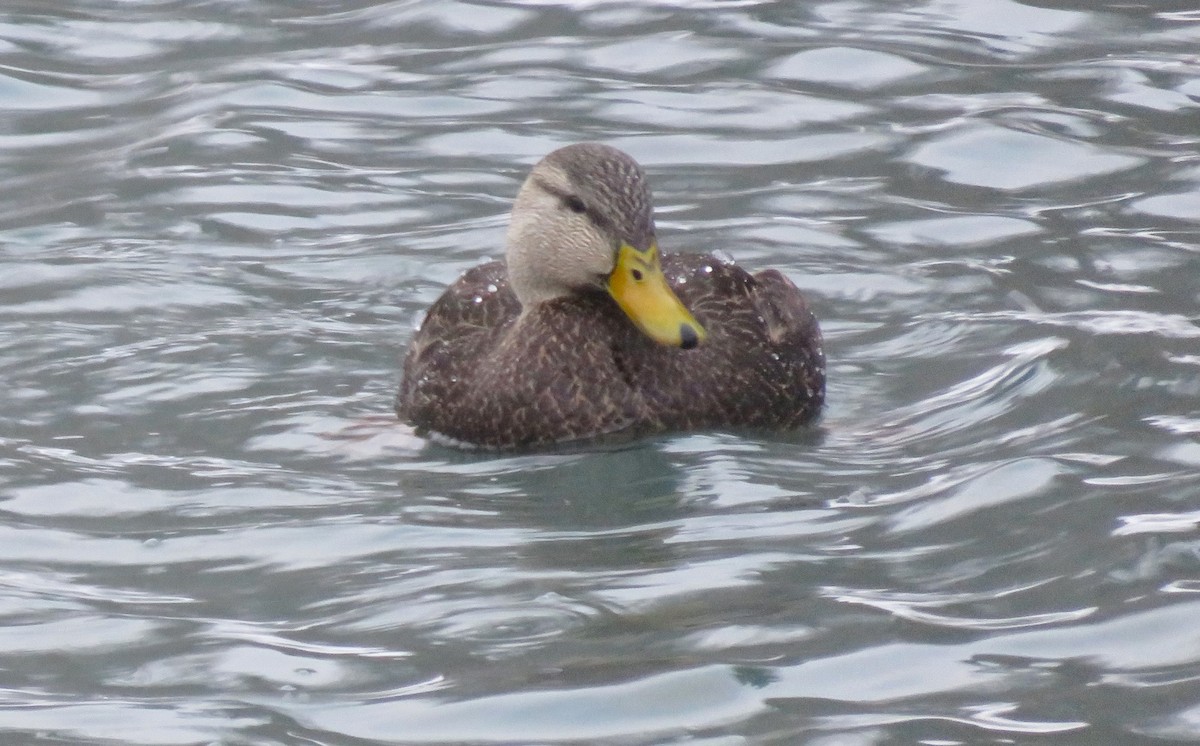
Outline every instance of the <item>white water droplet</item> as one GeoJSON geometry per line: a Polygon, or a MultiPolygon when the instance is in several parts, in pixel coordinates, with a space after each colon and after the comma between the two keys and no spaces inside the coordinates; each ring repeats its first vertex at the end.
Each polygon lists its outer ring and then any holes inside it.
{"type": "Polygon", "coordinates": [[[494,293],[498,291],[498,286],[494,283],[489,283],[486,288],[489,293],[494,293]]]}
{"type": "Polygon", "coordinates": [[[722,264],[728,266],[736,264],[734,258],[727,252],[721,249],[718,249],[712,252],[712,256],[722,264]]]}
{"type": "Polygon", "coordinates": [[[713,267],[710,265],[704,265],[703,270],[703,272],[707,274],[711,274],[713,271],[713,267]]]}
{"type": "Polygon", "coordinates": [[[479,295],[477,295],[473,297],[473,303],[477,304],[481,304],[483,301],[483,297],[479,295]]]}

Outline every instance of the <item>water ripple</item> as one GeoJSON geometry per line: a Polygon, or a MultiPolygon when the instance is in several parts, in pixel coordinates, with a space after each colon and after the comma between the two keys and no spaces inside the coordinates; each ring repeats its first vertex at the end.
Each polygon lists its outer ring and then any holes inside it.
{"type": "Polygon", "coordinates": [[[1099,742],[1183,738],[1195,732],[1197,546],[1199,357],[1196,353],[1197,17],[1191,10],[1108,3],[936,0],[903,6],[878,2],[402,2],[74,3],[70,9],[16,0],[0,20],[0,375],[0,653],[0,727],[10,739],[91,743],[668,743],[1099,742]],[[653,185],[664,249],[717,252],[748,268],[777,267],[805,291],[822,323],[830,366],[829,405],[818,427],[795,434],[704,432],[545,454],[481,454],[448,449],[396,424],[390,408],[401,354],[423,309],[464,269],[502,254],[508,207],[528,167],[555,145],[590,138],[619,144],[643,162],[653,185]]]}

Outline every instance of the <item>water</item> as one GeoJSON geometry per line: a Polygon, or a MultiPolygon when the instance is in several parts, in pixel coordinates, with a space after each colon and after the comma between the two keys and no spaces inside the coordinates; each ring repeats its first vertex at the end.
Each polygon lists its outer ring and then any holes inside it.
{"type": "Polygon", "coordinates": [[[585,4],[520,3],[16,2],[0,15],[0,738],[6,744],[380,744],[475,743],[765,744],[1150,743],[1200,740],[1200,240],[1200,16],[1191,3],[1018,3],[1009,1],[585,4]],[[808,293],[827,333],[829,408],[818,430],[770,437],[695,432],[621,447],[503,457],[425,444],[390,416],[399,360],[421,311],[464,269],[501,254],[507,208],[528,166],[557,144],[597,138],[630,150],[650,172],[664,248],[724,252],[746,267],[779,267],[808,293]]]}

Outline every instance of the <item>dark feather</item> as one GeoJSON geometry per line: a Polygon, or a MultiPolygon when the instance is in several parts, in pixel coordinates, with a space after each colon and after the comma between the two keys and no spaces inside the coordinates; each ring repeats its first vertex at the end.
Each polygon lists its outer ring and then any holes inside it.
{"type": "Polygon", "coordinates": [[[615,433],[638,435],[654,432],[714,428],[792,429],[810,421],[820,412],[825,392],[825,363],[818,323],[795,285],[774,269],[754,275],[707,255],[663,256],[663,269],[675,292],[709,333],[706,343],[690,351],[656,344],[635,328],[611,298],[601,292],[578,293],[542,304],[520,318],[521,307],[509,286],[504,263],[495,261],[469,270],[432,305],[405,358],[403,381],[396,402],[398,415],[418,428],[467,443],[494,448],[530,447],[615,433]]]}

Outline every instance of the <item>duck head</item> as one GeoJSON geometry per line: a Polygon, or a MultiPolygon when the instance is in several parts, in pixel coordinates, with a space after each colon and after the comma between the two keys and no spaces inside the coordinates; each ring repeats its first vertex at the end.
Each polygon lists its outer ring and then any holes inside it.
{"type": "Polygon", "coordinates": [[[698,346],[707,338],[705,330],[672,291],[662,271],[653,218],[651,196],[642,168],[629,156],[616,148],[596,143],[580,143],[555,150],[535,165],[516,197],[507,237],[507,261],[510,283],[524,309],[555,298],[596,289],[606,291],[642,333],[660,344],[688,349],[698,346]]]}

